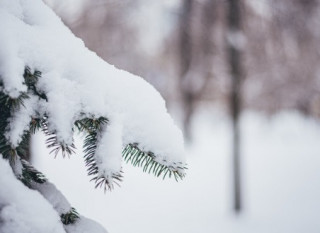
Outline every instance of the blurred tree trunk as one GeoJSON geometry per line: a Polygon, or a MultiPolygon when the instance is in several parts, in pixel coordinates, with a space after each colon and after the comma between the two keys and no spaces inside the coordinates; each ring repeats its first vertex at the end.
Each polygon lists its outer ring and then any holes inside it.
{"type": "Polygon", "coordinates": [[[229,0],[227,18],[228,27],[227,32],[227,52],[231,81],[230,106],[231,114],[232,118],[233,138],[233,149],[232,156],[233,176],[233,207],[236,212],[240,212],[242,208],[241,182],[240,139],[239,118],[241,110],[241,84],[243,77],[243,70],[241,62],[241,51],[243,44],[243,35],[241,29],[241,9],[240,0],[229,0]]]}
{"type": "Polygon", "coordinates": [[[183,127],[186,140],[191,142],[191,133],[190,129],[191,125],[191,120],[198,100],[201,99],[202,94],[208,83],[208,82],[212,75],[213,53],[214,48],[212,38],[216,13],[216,0],[207,0],[200,3],[193,0],[185,0],[182,7],[180,21],[179,44],[179,63],[180,71],[179,75],[180,79],[180,90],[182,102],[183,114],[183,127]]]}
{"type": "Polygon", "coordinates": [[[179,52],[180,72],[179,77],[180,75],[180,83],[182,103],[183,116],[183,124],[184,134],[187,140],[191,140],[191,136],[190,127],[191,117],[193,113],[194,101],[193,94],[189,88],[187,84],[188,72],[190,72],[191,67],[192,55],[192,46],[191,37],[192,39],[191,30],[192,26],[191,23],[193,0],[185,0],[183,3],[182,10],[180,18],[179,46],[179,52]]]}

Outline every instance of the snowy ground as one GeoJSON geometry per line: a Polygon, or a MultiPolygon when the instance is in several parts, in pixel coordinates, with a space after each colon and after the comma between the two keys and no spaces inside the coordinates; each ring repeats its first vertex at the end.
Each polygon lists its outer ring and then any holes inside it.
{"type": "Polygon", "coordinates": [[[230,142],[231,138],[229,124],[225,117],[215,111],[199,113],[194,122],[194,132],[195,144],[188,149],[188,158],[189,170],[184,181],[177,183],[173,180],[162,180],[143,173],[141,168],[133,168],[129,165],[124,166],[124,181],[119,188],[105,194],[101,190],[93,188],[93,183],[88,181],[81,153],[73,156],[69,159],[55,158],[48,156],[43,142],[40,147],[37,140],[43,140],[42,135],[36,135],[36,166],[48,176],[66,196],[74,207],[83,215],[96,220],[106,227],[110,233],[164,233],[210,233],[214,232],[275,233],[281,232],[296,233],[306,232],[313,233],[320,232],[320,222],[318,218],[320,207],[320,124],[311,119],[307,119],[295,113],[284,113],[268,119],[257,114],[249,113],[245,114],[242,121],[243,135],[242,150],[243,154],[244,208],[243,213],[237,216],[232,213],[231,208],[230,177],[230,155],[231,149],[230,142]]]}

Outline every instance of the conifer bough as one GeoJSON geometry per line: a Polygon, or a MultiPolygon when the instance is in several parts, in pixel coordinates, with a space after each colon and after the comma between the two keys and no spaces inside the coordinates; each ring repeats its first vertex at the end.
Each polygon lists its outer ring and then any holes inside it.
{"type": "Polygon", "coordinates": [[[92,233],[106,232],[99,224],[80,215],[69,203],[57,188],[40,172],[33,167],[27,160],[31,135],[40,130],[45,134],[47,146],[55,156],[69,156],[75,152],[73,133],[78,132],[85,135],[83,144],[84,158],[88,174],[95,183],[95,187],[101,187],[105,190],[111,190],[115,184],[119,185],[123,177],[122,160],[142,168],[144,172],[151,173],[158,177],[181,179],[185,176],[186,165],[183,149],[183,136],[167,112],[164,100],[152,86],[139,77],[117,68],[105,62],[94,53],[87,49],[82,41],[74,36],[55,14],[41,0],[1,0],[0,5],[0,21],[1,33],[0,56],[0,159],[0,186],[6,187],[7,181],[1,177],[6,176],[13,184],[8,186],[9,191],[15,184],[19,188],[24,183],[26,196],[33,197],[35,202],[33,212],[41,215],[41,211],[53,213],[44,225],[27,217],[29,209],[24,209],[25,204],[0,190],[0,222],[4,222],[0,227],[0,232],[27,232],[26,227],[33,233],[54,232],[76,232],[90,228],[92,233]],[[3,217],[2,212],[6,207],[18,208],[21,216],[17,218],[7,213],[8,221],[3,217]],[[16,180],[10,179],[11,175],[6,164],[10,164],[16,180]],[[38,194],[32,193],[28,188],[35,190],[45,199],[40,201],[38,194]],[[59,216],[61,226],[55,227],[55,220],[59,216]],[[54,210],[50,210],[45,202],[49,203],[54,210]]]}

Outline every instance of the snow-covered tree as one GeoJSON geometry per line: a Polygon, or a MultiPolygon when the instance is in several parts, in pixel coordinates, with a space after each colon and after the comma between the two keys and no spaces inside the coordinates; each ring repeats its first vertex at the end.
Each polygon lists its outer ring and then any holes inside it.
{"type": "Polygon", "coordinates": [[[106,232],[99,224],[80,215],[69,203],[59,190],[28,162],[24,159],[29,149],[30,136],[40,129],[46,135],[48,147],[56,154],[69,155],[74,153],[73,135],[77,132],[85,135],[83,145],[85,162],[88,172],[97,187],[102,187],[106,190],[110,190],[121,181],[123,173],[121,167],[122,160],[143,168],[143,171],[159,176],[180,179],[185,176],[185,159],[183,153],[183,136],[167,112],[164,101],[158,92],[149,84],[139,77],[118,69],[102,60],[94,53],[87,49],[81,40],[75,37],[54,13],[41,0],[0,0],[0,7],[0,112],[0,229],[0,233],[19,232],[29,233],[92,232],[106,232]]]}

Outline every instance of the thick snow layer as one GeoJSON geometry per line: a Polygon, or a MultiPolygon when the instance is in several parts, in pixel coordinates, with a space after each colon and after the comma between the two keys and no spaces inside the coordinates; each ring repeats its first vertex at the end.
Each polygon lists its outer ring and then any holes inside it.
{"type": "Polygon", "coordinates": [[[45,233],[65,233],[59,216],[49,203],[37,192],[29,189],[16,179],[7,161],[3,160],[1,154],[0,159],[0,233],[45,233]]]}
{"type": "MultiPolygon", "coordinates": [[[[53,184],[48,181],[42,184],[31,182],[31,186],[32,190],[22,184],[14,175],[7,161],[3,160],[1,155],[0,160],[0,184],[1,188],[0,193],[0,233],[16,233],[20,232],[27,233],[65,233],[64,228],[67,233],[108,233],[99,223],[81,216],[74,224],[62,225],[59,215],[68,213],[71,209],[71,206],[65,197],[53,184]]],[[[22,164],[17,160],[14,167],[15,172],[19,175],[21,172],[21,168],[22,164]]]]}
{"type": "Polygon", "coordinates": [[[22,132],[26,127],[31,115],[37,112],[41,114],[46,113],[49,118],[49,129],[55,131],[60,142],[71,145],[72,141],[72,128],[74,121],[84,115],[97,117],[103,116],[108,118],[110,126],[116,124],[109,133],[116,143],[105,142],[110,136],[104,136],[100,142],[108,144],[100,146],[98,160],[101,164],[108,164],[108,170],[120,170],[119,159],[113,158],[115,156],[120,156],[119,147],[132,143],[138,143],[140,149],[147,152],[152,151],[155,155],[158,162],[166,161],[166,165],[175,167],[175,163],[185,163],[185,158],[183,154],[183,140],[182,133],[176,126],[167,112],[164,100],[154,88],[141,78],[122,70],[118,69],[102,60],[94,53],[88,50],[80,39],[75,37],[56,15],[41,0],[0,0],[0,35],[1,39],[0,52],[0,80],[4,85],[4,92],[14,98],[27,90],[22,75],[26,66],[41,71],[42,75],[37,84],[38,91],[46,93],[48,102],[38,100],[36,104],[32,101],[26,101],[25,105],[27,110],[21,111],[12,118],[11,125],[12,131],[5,135],[14,146],[20,142],[22,132]],[[114,156],[109,153],[116,153],[114,156]]]}
{"type": "Polygon", "coordinates": [[[24,133],[24,130],[28,130],[29,128],[29,124],[31,120],[33,115],[35,115],[34,109],[36,108],[37,101],[38,98],[34,96],[30,96],[30,98],[25,100],[24,101],[24,105],[29,107],[28,108],[22,107],[18,109],[19,110],[15,112],[10,120],[10,130],[6,132],[5,136],[6,136],[7,140],[11,142],[11,144],[15,147],[19,145],[21,137],[24,133]]]}
{"type": "Polygon", "coordinates": [[[80,216],[80,219],[78,220],[73,224],[66,225],[65,227],[68,233],[108,233],[101,225],[94,221],[90,219],[80,216]]]}
{"type": "Polygon", "coordinates": [[[122,140],[121,142],[122,134],[121,136],[122,130],[122,126],[115,117],[113,124],[104,127],[103,131],[102,136],[99,140],[99,144],[96,151],[96,159],[99,169],[100,175],[104,177],[112,177],[113,174],[117,174],[121,169],[122,145],[122,140]]]}
{"type": "Polygon", "coordinates": [[[57,188],[51,183],[47,181],[46,183],[40,184],[33,182],[31,184],[31,188],[36,190],[43,195],[45,199],[49,202],[59,215],[64,214],[70,211],[71,207],[68,201],[67,200],[57,188]]]}
{"type": "MultiPolygon", "coordinates": [[[[231,142],[230,123],[227,118],[216,111],[209,111],[203,112],[197,114],[193,125],[194,145],[187,149],[189,164],[188,176],[182,182],[176,183],[170,180],[163,182],[152,176],[141,176],[142,170],[127,165],[123,166],[126,176],[120,188],[110,193],[104,194],[98,190],[92,190],[92,184],[82,181],[88,178],[83,170],[82,159],[74,156],[70,160],[56,159],[38,155],[35,164],[45,172],[73,203],[81,213],[94,219],[108,227],[108,231],[120,233],[134,232],[145,233],[193,233],[198,232],[209,233],[213,232],[226,233],[277,233],[282,232],[299,233],[303,232],[314,233],[320,232],[319,210],[320,206],[320,123],[314,120],[306,118],[296,113],[285,113],[269,118],[257,114],[247,113],[243,115],[241,123],[242,134],[243,208],[243,212],[238,215],[233,214],[231,208],[231,142]],[[55,172],[58,167],[60,172],[55,172]]],[[[43,142],[40,136],[34,141],[35,149],[39,155],[46,153],[45,146],[39,147],[43,142]]]]}

